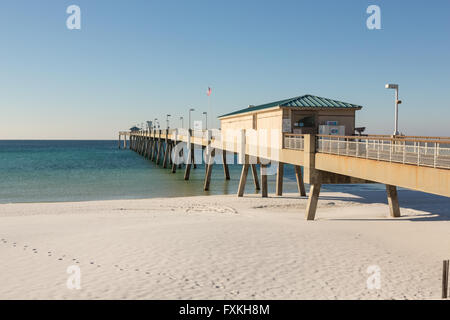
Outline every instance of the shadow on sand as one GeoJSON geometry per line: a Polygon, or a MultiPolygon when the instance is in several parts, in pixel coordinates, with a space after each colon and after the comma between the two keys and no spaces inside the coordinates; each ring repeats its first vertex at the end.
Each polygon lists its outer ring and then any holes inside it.
{"type": "MultiPolygon", "coordinates": [[[[333,219],[331,220],[375,220],[379,221],[382,220],[399,221],[408,220],[417,222],[422,221],[450,221],[450,198],[406,189],[398,189],[399,202],[401,209],[406,208],[426,212],[429,214],[419,214],[412,216],[404,216],[398,219],[387,218],[385,219],[333,219]]],[[[356,196],[357,197],[347,197],[320,196],[320,200],[350,201],[365,204],[371,204],[378,203],[387,204],[387,198],[386,191],[381,190],[361,191],[357,190],[347,191],[344,192],[356,196]]]]}

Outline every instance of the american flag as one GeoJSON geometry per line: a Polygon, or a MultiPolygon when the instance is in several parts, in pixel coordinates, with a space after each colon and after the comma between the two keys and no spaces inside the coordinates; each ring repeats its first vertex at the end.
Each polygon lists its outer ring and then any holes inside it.
{"type": "Polygon", "coordinates": [[[207,92],[207,96],[210,96],[212,92],[212,91],[210,87],[208,87],[207,92]]]}

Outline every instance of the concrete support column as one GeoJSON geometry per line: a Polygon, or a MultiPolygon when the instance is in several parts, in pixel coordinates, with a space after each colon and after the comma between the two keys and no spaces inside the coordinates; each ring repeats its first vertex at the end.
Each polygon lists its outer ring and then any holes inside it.
{"type": "Polygon", "coordinates": [[[230,180],[230,175],[228,166],[227,161],[227,152],[226,150],[222,150],[222,160],[223,164],[224,176],[226,180],[230,180]]]}
{"type": "Polygon", "coordinates": [[[192,129],[189,129],[188,139],[187,146],[188,152],[187,157],[187,161],[186,165],[184,178],[185,180],[189,180],[191,168],[192,164],[194,160],[194,145],[192,142],[192,129]]]}
{"type": "Polygon", "coordinates": [[[294,166],[296,178],[298,189],[300,196],[304,197],[306,194],[303,178],[301,171],[301,167],[299,166],[294,166]]]}
{"type": "Polygon", "coordinates": [[[209,190],[210,183],[214,160],[215,154],[215,149],[212,149],[212,150],[209,156],[208,157],[206,165],[206,171],[204,185],[204,190],[207,191],[209,190]]]}
{"type": "Polygon", "coordinates": [[[165,145],[164,155],[163,160],[163,168],[167,168],[168,154],[169,150],[169,146],[168,133],[170,131],[166,130],[165,145]]]}
{"type": "Polygon", "coordinates": [[[268,197],[268,192],[267,173],[267,164],[262,164],[260,165],[261,177],[262,197],[268,197]]]}
{"type": "Polygon", "coordinates": [[[390,213],[390,216],[395,218],[401,216],[399,204],[398,199],[397,187],[395,186],[390,185],[386,185],[387,195],[390,213]]]}
{"type": "Polygon", "coordinates": [[[306,211],[306,220],[314,220],[315,215],[317,207],[318,198],[322,182],[321,173],[320,171],[315,169],[316,138],[316,136],[312,134],[304,134],[304,179],[310,184],[311,188],[309,194],[308,203],[306,211]]]}
{"type": "Polygon", "coordinates": [[[249,160],[247,155],[245,158],[244,164],[243,164],[240,178],[238,190],[238,197],[243,197],[245,191],[245,187],[249,169],[249,160]]]}
{"type": "Polygon", "coordinates": [[[310,187],[309,197],[308,199],[306,211],[306,220],[314,220],[315,218],[319,196],[321,185],[320,183],[313,183],[310,187]]]}
{"type": "Polygon", "coordinates": [[[278,196],[282,196],[283,192],[283,186],[284,168],[284,163],[280,162],[278,164],[277,172],[276,191],[276,195],[278,196]]]}
{"type": "Polygon", "coordinates": [[[256,164],[251,164],[251,167],[253,179],[255,187],[255,190],[258,191],[261,189],[260,186],[259,182],[257,169],[256,164]]]}

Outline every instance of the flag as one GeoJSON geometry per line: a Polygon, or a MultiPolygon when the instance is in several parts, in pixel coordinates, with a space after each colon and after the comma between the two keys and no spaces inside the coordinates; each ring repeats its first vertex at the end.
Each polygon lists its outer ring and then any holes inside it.
{"type": "Polygon", "coordinates": [[[208,87],[207,94],[207,96],[210,96],[212,91],[210,87],[208,87]]]}

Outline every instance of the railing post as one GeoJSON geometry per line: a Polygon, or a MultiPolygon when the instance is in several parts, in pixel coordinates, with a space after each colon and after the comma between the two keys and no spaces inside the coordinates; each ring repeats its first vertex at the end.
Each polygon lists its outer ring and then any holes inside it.
{"type": "Polygon", "coordinates": [[[379,162],[380,158],[380,140],[378,140],[377,145],[378,146],[377,149],[377,159],[379,162]]]}
{"type": "Polygon", "coordinates": [[[358,157],[359,153],[359,140],[358,142],[356,138],[355,140],[356,146],[356,157],[358,157]]]}
{"type": "Polygon", "coordinates": [[[340,149],[342,149],[341,146],[341,140],[339,137],[338,142],[338,152],[340,155],[340,149]]]}
{"type": "Polygon", "coordinates": [[[421,165],[420,164],[420,145],[418,142],[417,151],[417,156],[418,154],[417,159],[417,166],[421,165]]]}
{"type": "Polygon", "coordinates": [[[368,159],[368,152],[369,154],[368,150],[369,146],[368,141],[370,140],[366,139],[366,159],[368,159]]]}
{"type": "Polygon", "coordinates": [[[439,144],[435,143],[434,154],[433,165],[434,163],[434,168],[436,168],[437,160],[437,151],[438,145],[439,144]]]}
{"type": "Polygon", "coordinates": [[[392,162],[392,158],[393,144],[393,140],[391,140],[390,143],[389,159],[390,162],[392,162]]]}
{"type": "Polygon", "coordinates": [[[332,146],[331,148],[332,143],[332,139],[331,138],[327,138],[329,139],[329,152],[331,155],[332,151],[331,153],[332,150],[332,146]]]}
{"type": "Polygon", "coordinates": [[[406,141],[404,141],[403,146],[403,164],[405,164],[406,158],[406,141]]]}

